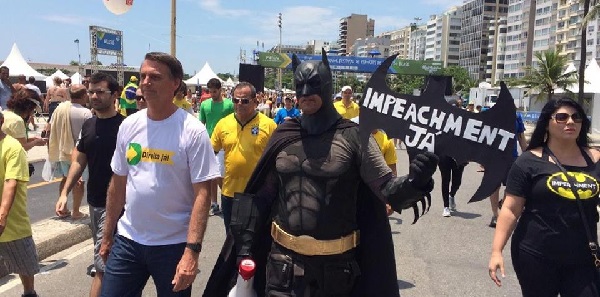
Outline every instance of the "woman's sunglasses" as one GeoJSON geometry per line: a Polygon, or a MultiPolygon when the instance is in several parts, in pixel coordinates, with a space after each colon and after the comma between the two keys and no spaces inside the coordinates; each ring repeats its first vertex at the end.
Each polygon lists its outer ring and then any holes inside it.
{"type": "Polygon", "coordinates": [[[570,118],[572,119],[574,123],[582,123],[583,119],[582,115],[579,113],[570,114],[566,113],[556,113],[551,117],[558,123],[566,123],[569,119],[570,118]]]}
{"type": "Polygon", "coordinates": [[[145,100],[144,96],[142,96],[136,95],[135,98],[137,101],[144,100],[145,100]]]}

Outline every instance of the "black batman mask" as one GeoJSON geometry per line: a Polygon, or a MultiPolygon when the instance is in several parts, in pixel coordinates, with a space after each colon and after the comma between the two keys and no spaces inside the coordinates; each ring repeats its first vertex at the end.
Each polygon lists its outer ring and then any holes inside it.
{"type": "Polygon", "coordinates": [[[332,84],[332,75],[325,52],[323,49],[322,61],[306,61],[301,63],[295,54],[292,58],[292,64],[294,72],[294,81],[296,89],[296,96],[300,103],[302,96],[319,95],[322,101],[322,106],[318,111],[310,115],[303,113],[300,120],[302,128],[309,134],[321,134],[333,126],[341,117],[335,109],[333,105],[332,98],[333,89],[332,84]]]}

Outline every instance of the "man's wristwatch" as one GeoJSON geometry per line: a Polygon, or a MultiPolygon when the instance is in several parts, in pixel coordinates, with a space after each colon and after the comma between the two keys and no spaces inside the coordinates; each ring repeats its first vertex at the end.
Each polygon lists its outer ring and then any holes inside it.
{"type": "Polygon", "coordinates": [[[186,243],[186,248],[187,248],[194,252],[198,254],[200,253],[202,248],[202,244],[200,243],[186,243]]]}

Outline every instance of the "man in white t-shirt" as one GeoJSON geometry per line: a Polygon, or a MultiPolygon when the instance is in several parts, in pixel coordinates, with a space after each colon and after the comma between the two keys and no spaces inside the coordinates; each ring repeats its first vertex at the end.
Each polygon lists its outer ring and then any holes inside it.
{"type": "Polygon", "coordinates": [[[183,77],[182,65],[176,58],[164,53],[147,53],[140,69],[140,84],[147,108],[129,116],[122,122],[117,137],[116,147],[111,164],[113,175],[108,191],[105,222],[100,254],[106,263],[101,292],[101,296],[139,296],[151,275],[156,286],[158,296],[190,296],[192,283],[198,272],[198,259],[207,223],[210,201],[207,194],[211,180],[220,177],[218,165],[205,127],[193,116],[173,104],[173,97],[183,77]]]}

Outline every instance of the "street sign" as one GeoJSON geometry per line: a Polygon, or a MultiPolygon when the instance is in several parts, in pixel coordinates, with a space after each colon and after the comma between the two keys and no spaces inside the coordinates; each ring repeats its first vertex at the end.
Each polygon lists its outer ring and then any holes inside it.
{"type": "MultiPolygon", "coordinates": [[[[373,73],[377,68],[385,59],[383,58],[377,58],[346,56],[327,56],[332,71],[367,73],[373,73]]],[[[443,64],[439,61],[400,60],[396,59],[388,70],[389,74],[427,75],[440,74],[443,64]]],[[[258,61],[261,66],[271,68],[282,68],[291,69],[291,58],[292,54],[278,53],[260,52],[258,61]]],[[[296,55],[301,62],[311,60],[321,60],[321,55],[296,55]]]]}

